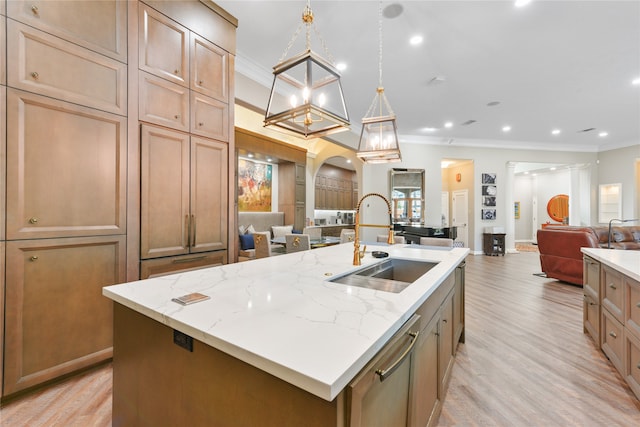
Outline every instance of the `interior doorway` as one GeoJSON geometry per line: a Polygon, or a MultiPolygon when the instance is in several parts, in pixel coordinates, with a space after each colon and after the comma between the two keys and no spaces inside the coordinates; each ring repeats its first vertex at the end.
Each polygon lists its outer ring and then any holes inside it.
{"type": "Polygon", "coordinates": [[[452,226],[457,227],[457,237],[456,241],[464,247],[469,247],[469,226],[468,228],[469,220],[468,190],[464,189],[465,190],[457,190],[452,192],[452,226]]]}

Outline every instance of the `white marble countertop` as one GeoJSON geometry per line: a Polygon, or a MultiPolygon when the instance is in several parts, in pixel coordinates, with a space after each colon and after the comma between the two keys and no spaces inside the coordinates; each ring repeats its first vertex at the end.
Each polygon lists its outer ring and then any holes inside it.
{"type": "Polygon", "coordinates": [[[582,252],[590,256],[596,260],[615,269],[625,275],[637,281],[640,281],[640,251],[636,250],[623,250],[611,249],[589,248],[581,248],[582,252]]]}
{"type": "Polygon", "coordinates": [[[362,266],[382,261],[371,256],[370,250],[388,251],[391,257],[440,262],[399,294],[347,286],[327,281],[333,276],[362,267],[352,266],[353,244],[342,244],[324,248],[198,270],[156,278],[105,287],[102,294],[121,304],[329,401],[333,400],[427,298],[469,253],[467,248],[441,249],[416,245],[368,246],[366,255],[362,260],[362,266]],[[171,298],[198,291],[209,296],[208,300],[185,306],[174,303],[171,298]]]}

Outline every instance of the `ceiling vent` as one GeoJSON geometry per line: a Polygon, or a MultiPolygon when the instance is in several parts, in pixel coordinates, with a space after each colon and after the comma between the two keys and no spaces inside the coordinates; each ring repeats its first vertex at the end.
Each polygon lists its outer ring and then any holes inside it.
{"type": "Polygon", "coordinates": [[[578,133],[581,133],[593,131],[597,128],[587,128],[585,129],[579,130],[578,133]]]}
{"type": "Polygon", "coordinates": [[[475,120],[469,119],[471,120],[468,120],[462,123],[461,126],[466,126],[476,123],[476,120],[475,120]]]}

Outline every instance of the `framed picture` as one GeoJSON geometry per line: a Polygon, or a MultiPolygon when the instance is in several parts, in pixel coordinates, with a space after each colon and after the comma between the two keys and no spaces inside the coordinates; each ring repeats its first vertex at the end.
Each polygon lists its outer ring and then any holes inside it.
{"type": "Polygon", "coordinates": [[[482,219],[485,220],[496,220],[496,209],[482,209],[481,211],[482,219]]]}
{"type": "Polygon", "coordinates": [[[482,173],[482,184],[496,184],[496,173],[482,173]]]}
{"type": "Polygon", "coordinates": [[[497,192],[497,187],[494,185],[482,185],[482,195],[485,196],[496,196],[497,192]]]}
{"type": "Polygon", "coordinates": [[[514,202],[514,218],[516,219],[520,219],[520,202],[514,202]]]}
{"type": "Polygon", "coordinates": [[[483,196],[483,206],[491,207],[495,207],[496,205],[496,197],[494,196],[483,196]]]}

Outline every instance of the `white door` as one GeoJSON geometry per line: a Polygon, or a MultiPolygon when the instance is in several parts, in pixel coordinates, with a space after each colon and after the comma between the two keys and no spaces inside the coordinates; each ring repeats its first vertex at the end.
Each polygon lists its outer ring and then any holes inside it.
{"type": "Polygon", "coordinates": [[[441,224],[444,228],[449,226],[449,192],[447,191],[442,191],[441,202],[442,217],[441,224]]]}
{"type": "Polygon", "coordinates": [[[468,228],[468,190],[457,190],[452,193],[452,220],[451,225],[457,227],[457,237],[456,242],[461,242],[463,247],[469,247],[468,228]]]}

